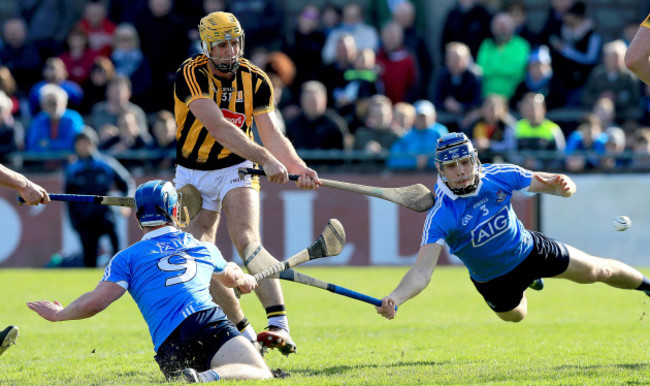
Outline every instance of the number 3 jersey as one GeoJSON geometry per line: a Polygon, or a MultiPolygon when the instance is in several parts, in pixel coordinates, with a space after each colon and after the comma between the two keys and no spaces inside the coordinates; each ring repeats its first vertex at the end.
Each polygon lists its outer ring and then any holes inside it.
{"type": "Polygon", "coordinates": [[[216,307],[209,292],[210,279],[213,273],[223,273],[226,263],[219,250],[211,243],[198,241],[190,234],[170,226],[166,226],[147,233],[140,241],[115,255],[105,269],[102,281],[114,282],[128,290],[141,312],[148,326],[156,350],[181,322],[190,315],[199,311],[216,307]]]}
{"type": "Polygon", "coordinates": [[[253,115],[274,111],[272,83],[263,71],[246,59],[240,59],[240,65],[233,79],[218,78],[208,69],[208,58],[202,54],[186,60],[177,71],[174,91],[177,149],[176,163],[185,167],[196,170],[215,170],[241,163],[244,159],[233,153],[216,141],[203,125],[193,114],[189,107],[190,103],[198,99],[206,98],[214,100],[221,110],[226,119],[241,129],[252,140],[253,115]]]}
{"type": "Polygon", "coordinates": [[[480,182],[476,190],[471,195],[457,196],[439,179],[435,187],[436,203],[428,212],[423,231],[422,245],[433,243],[441,244],[446,242],[451,252],[462,260],[468,269],[471,277],[478,282],[485,282],[508,273],[523,261],[529,254],[533,246],[532,237],[517,217],[511,205],[513,191],[524,190],[531,185],[532,172],[515,165],[507,164],[485,164],[480,182]]]}

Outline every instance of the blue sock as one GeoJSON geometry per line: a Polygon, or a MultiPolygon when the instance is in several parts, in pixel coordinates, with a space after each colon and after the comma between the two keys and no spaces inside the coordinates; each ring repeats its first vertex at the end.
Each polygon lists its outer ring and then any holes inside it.
{"type": "Polygon", "coordinates": [[[641,291],[645,293],[646,293],[646,295],[650,296],[650,280],[648,277],[644,276],[643,275],[643,280],[640,286],[635,289],[641,291]]]}

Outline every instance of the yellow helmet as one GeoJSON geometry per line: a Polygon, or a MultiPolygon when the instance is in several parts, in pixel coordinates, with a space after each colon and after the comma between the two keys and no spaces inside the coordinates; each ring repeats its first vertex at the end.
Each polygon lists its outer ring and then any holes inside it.
{"type": "Polygon", "coordinates": [[[206,56],[211,59],[224,60],[231,60],[230,64],[221,62],[217,63],[213,62],[219,71],[226,72],[233,72],[239,67],[239,60],[242,56],[244,51],[244,32],[238,20],[232,13],[224,12],[213,12],[202,18],[198,26],[202,48],[206,56]],[[211,57],[211,49],[222,42],[227,42],[231,44],[236,41],[239,45],[239,49],[236,55],[228,58],[211,57]]]}

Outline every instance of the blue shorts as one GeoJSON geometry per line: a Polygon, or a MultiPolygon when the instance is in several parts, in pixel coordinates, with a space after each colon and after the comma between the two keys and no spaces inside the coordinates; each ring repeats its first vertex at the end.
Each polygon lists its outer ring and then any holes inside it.
{"type": "Polygon", "coordinates": [[[210,369],[211,360],[221,347],[229,340],[241,334],[227,318],[221,308],[216,307],[194,313],[184,320],[162,343],[154,357],[167,380],[174,378],[181,370],[190,367],[200,372],[210,369]]]}
{"type": "Polygon", "coordinates": [[[565,244],[538,232],[530,231],[534,244],[530,253],[522,262],[509,273],[486,282],[478,282],[472,279],[472,281],[491,309],[496,312],[505,312],[516,308],[522,300],[524,292],[533,281],[539,278],[556,276],[566,271],[569,263],[569,253],[565,244]]]}

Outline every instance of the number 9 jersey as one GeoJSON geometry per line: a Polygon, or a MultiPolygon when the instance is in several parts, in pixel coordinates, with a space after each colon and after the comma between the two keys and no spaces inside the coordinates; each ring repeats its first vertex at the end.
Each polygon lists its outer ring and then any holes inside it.
{"type": "Polygon", "coordinates": [[[148,326],[156,352],[164,341],[184,319],[196,312],[216,307],[209,292],[210,279],[213,273],[223,273],[226,263],[219,250],[211,243],[198,241],[190,234],[170,226],[166,226],[146,233],[142,240],[115,255],[106,267],[101,281],[113,282],[128,290],[141,312],[148,326]]]}

